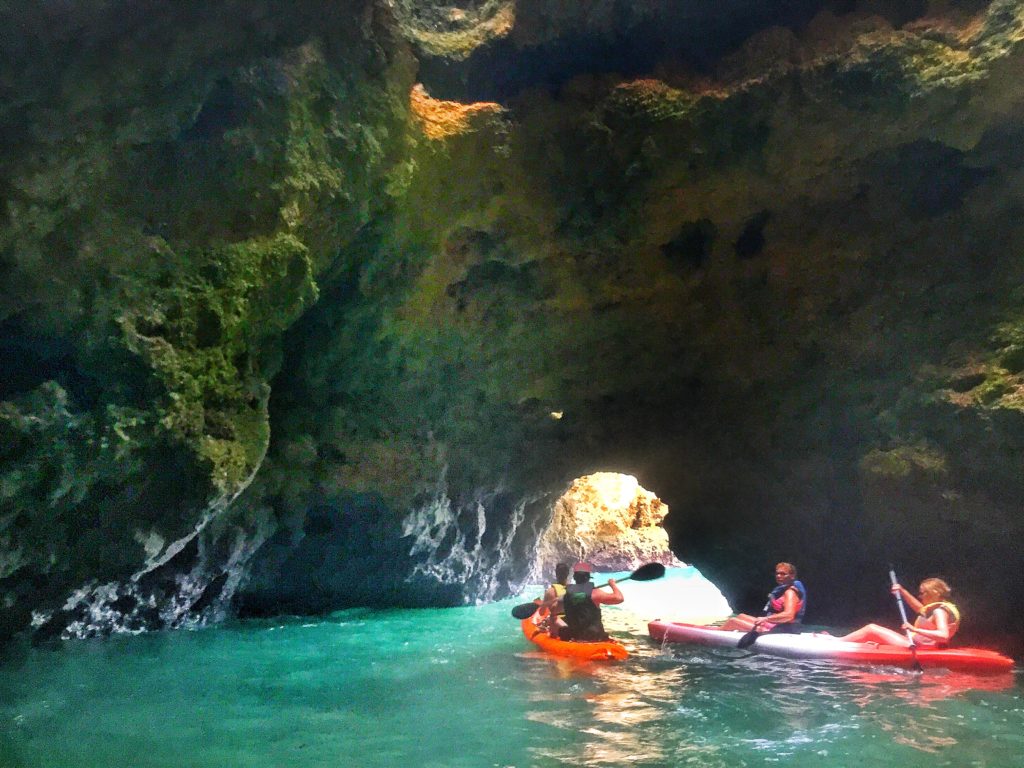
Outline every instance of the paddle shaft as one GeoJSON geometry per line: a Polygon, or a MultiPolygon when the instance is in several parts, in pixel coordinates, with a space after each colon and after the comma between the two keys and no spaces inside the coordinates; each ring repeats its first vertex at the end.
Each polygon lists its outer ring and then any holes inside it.
{"type": "MultiPolygon", "coordinates": [[[[911,631],[908,628],[905,632],[914,661],[915,667],[919,671],[922,669],[916,655],[916,645],[911,631]]],[[[904,624],[908,623],[907,613],[902,595],[902,591],[897,591],[895,594],[900,614],[904,624]]],[[[890,569],[889,573],[892,586],[899,585],[894,569],[890,569]]]]}
{"type": "MultiPolygon", "coordinates": [[[[908,618],[901,591],[897,591],[895,595],[899,610],[903,623],[908,623],[908,618]]],[[[889,573],[892,586],[899,584],[894,570],[890,570],[889,573]]],[[[911,632],[906,630],[907,638],[913,648],[914,645],[911,632]]]]}
{"type": "MultiPolygon", "coordinates": [[[[632,575],[616,580],[616,584],[632,579],[634,577],[632,575]]],[[[606,583],[594,586],[594,589],[598,589],[609,586],[611,582],[606,582],[606,583]]]]}

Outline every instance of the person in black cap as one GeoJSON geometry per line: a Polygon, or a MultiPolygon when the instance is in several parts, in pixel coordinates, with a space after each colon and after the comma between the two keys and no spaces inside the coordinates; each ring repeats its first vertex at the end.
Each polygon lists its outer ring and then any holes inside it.
{"type": "Polygon", "coordinates": [[[603,626],[601,612],[601,604],[614,605],[622,603],[624,598],[614,580],[610,579],[607,586],[611,589],[610,593],[596,588],[591,580],[592,568],[588,563],[580,562],[573,567],[573,574],[575,583],[567,586],[563,599],[566,627],[561,630],[559,637],[565,640],[595,642],[607,640],[608,636],[603,626]]]}

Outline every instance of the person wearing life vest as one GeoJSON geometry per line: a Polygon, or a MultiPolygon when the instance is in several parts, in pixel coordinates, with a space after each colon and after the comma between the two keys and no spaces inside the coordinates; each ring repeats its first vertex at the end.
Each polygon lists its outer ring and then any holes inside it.
{"type": "Polygon", "coordinates": [[[541,605],[547,609],[549,613],[547,626],[549,634],[555,638],[559,637],[560,632],[567,626],[564,617],[564,611],[563,598],[566,591],[571,569],[568,563],[560,562],[555,566],[555,581],[549,585],[543,596],[541,605]]]}
{"type": "Polygon", "coordinates": [[[560,639],[588,642],[606,641],[608,637],[602,624],[601,605],[615,605],[623,602],[624,597],[613,579],[609,579],[607,586],[611,589],[610,593],[596,588],[591,580],[592,568],[589,564],[582,562],[576,564],[573,569],[573,576],[575,583],[568,585],[563,599],[566,627],[560,633],[560,639]]]}
{"type": "Polygon", "coordinates": [[[797,578],[797,569],[792,563],[780,562],[775,567],[776,587],[769,593],[762,616],[756,617],[745,614],[740,614],[727,620],[722,626],[723,629],[736,629],[747,631],[755,629],[759,632],[766,632],[774,630],[797,632],[806,612],[807,594],[805,586],[797,578]]]}
{"type": "Polygon", "coordinates": [[[960,628],[960,611],[949,599],[952,590],[946,582],[938,578],[928,578],[920,583],[917,597],[899,584],[895,584],[890,588],[894,594],[900,594],[905,602],[918,616],[914,623],[903,623],[901,629],[910,636],[875,624],[869,624],[838,639],[851,642],[872,642],[884,645],[910,647],[912,638],[913,646],[945,647],[960,628]]]}

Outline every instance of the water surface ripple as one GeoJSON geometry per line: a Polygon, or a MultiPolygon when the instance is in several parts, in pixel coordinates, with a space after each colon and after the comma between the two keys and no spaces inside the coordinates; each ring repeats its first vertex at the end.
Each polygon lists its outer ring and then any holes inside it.
{"type": "Polygon", "coordinates": [[[630,765],[640,768],[770,766],[869,766],[1019,768],[1024,750],[1024,688],[1017,673],[985,678],[934,670],[918,675],[895,669],[864,669],[768,658],[737,651],[660,647],[638,633],[626,637],[634,655],[624,663],[581,665],[540,655],[523,638],[506,602],[487,606],[438,610],[343,611],[319,620],[254,621],[203,630],[67,643],[59,649],[12,649],[0,669],[0,767],[211,768],[282,766],[593,768],[630,765]]]}

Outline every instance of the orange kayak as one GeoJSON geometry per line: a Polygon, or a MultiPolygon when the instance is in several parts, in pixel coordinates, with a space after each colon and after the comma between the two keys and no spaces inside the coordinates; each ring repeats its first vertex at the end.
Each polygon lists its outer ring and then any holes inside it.
{"type": "Polygon", "coordinates": [[[525,636],[545,652],[555,655],[589,661],[599,661],[622,660],[628,657],[628,652],[622,644],[613,640],[598,642],[583,642],[569,641],[552,638],[545,629],[540,628],[540,623],[547,618],[548,610],[541,606],[533,615],[521,621],[522,630],[525,636]]]}

